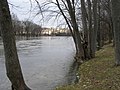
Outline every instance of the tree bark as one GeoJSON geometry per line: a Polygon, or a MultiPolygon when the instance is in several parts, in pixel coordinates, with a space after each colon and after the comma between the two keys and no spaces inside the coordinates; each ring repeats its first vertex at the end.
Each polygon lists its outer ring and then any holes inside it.
{"type": "MultiPolygon", "coordinates": [[[[87,21],[87,17],[88,17],[85,5],[85,0],[81,0],[81,6],[82,18],[82,22],[84,35],[84,43],[83,41],[84,44],[83,45],[84,49],[85,59],[90,59],[90,48],[89,45],[90,47],[89,43],[90,45],[89,38],[88,30],[87,21]]],[[[90,7],[89,6],[89,8],[90,8],[90,7]]],[[[90,23],[89,22],[89,24],[90,24],[90,23]]]]}
{"type": "Polygon", "coordinates": [[[98,26],[97,37],[97,41],[98,45],[97,43],[97,48],[99,51],[102,47],[102,30],[100,26],[101,26],[100,16],[101,12],[100,14],[101,7],[100,6],[100,0],[98,2],[98,26]]]}
{"type": "Polygon", "coordinates": [[[112,9],[113,23],[114,34],[115,44],[115,61],[116,65],[120,65],[120,11],[119,13],[120,7],[120,0],[111,0],[112,4],[112,9]]]}
{"type": "Polygon", "coordinates": [[[92,41],[91,45],[92,43],[91,48],[91,55],[94,59],[95,55],[96,49],[97,44],[96,46],[97,42],[97,34],[98,28],[98,24],[97,11],[97,0],[93,0],[93,15],[94,29],[92,31],[92,40],[90,41],[92,41]]]}
{"type": "Polygon", "coordinates": [[[87,0],[88,6],[88,30],[89,28],[88,35],[88,49],[90,54],[90,58],[92,58],[92,42],[93,34],[92,36],[93,31],[92,26],[92,11],[91,6],[92,8],[91,1],[89,0],[87,0]]]}
{"type": "Polygon", "coordinates": [[[84,51],[82,45],[81,41],[82,43],[82,41],[80,37],[80,34],[78,29],[78,25],[76,21],[75,10],[74,4],[74,0],[71,2],[69,1],[71,0],[66,0],[66,2],[65,2],[62,0],[63,4],[65,4],[65,7],[68,7],[66,8],[68,11],[68,13],[70,17],[70,22],[67,18],[67,16],[65,16],[64,12],[60,6],[60,4],[58,0],[56,0],[57,4],[58,7],[66,22],[70,30],[75,44],[76,50],[76,56],[78,61],[79,59],[82,60],[84,59],[84,51]]]}
{"type": "MultiPolygon", "coordinates": [[[[60,6],[59,1],[58,0],[55,1],[57,2],[57,6],[59,9],[63,17],[63,16],[68,26],[69,29],[73,38],[73,40],[75,45],[75,48],[76,48],[76,53],[78,51],[77,43],[75,38],[75,36],[71,26],[66,16],[65,15],[62,9],[60,6]]],[[[64,3],[64,4],[66,4],[64,3]]],[[[63,1],[64,2],[64,1],[63,1]]],[[[66,5],[65,6],[66,6],[66,5]]]]}
{"type": "Polygon", "coordinates": [[[74,33],[75,35],[76,44],[77,44],[77,53],[76,54],[78,58],[80,58],[81,60],[84,60],[85,59],[85,53],[84,53],[84,50],[82,45],[82,40],[81,40],[80,33],[79,33],[78,25],[76,21],[76,16],[75,16],[75,7],[74,7],[74,3],[72,2],[72,4],[71,4],[70,0],[66,0],[67,3],[67,5],[69,9],[69,14],[71,19],[72,27],[73,27],[74,33]],[[73,5],[72,4],[73,4],[73,5]],[[73,6],[73,7],[72,7],[73,6]]]}
{"type": "Polygon", "coordinates": [[[84,34],[84,39],[87,43],[88,41],[88,34],[87,21],[87,14],[85,5],[85,1],[83,0],[81,0],[81,6],[82,18],[82,22],[84,34]]]}
{"type": "Polygon", "coordinates": [[[22,72],[19,61],[18,57],[17,52],[15,41],[14,31],[13,30],[11,18],[8,4],[7,0],[0,0],[0,23],[2,34],[3,41],[5,53],[5,63],[7,75],[12,84],[12,90],[30,90],[26,85],[23,77],[22,72]]]}

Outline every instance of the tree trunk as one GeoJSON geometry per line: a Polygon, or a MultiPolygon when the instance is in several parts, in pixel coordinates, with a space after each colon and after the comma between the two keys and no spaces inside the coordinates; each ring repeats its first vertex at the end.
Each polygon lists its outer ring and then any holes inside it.
{"type": "Polygon", "coordinates": [[[111,0],[112,4],[112,9],[113,23],[114,32],[115,46],[115,59],[116,65],[120,65],[120,11],[119,13],[120,7],[120,0],[111,0]]]}
{"type": "Polygon", "coordinates": [[[69,9],[69,15],[70,15],[71,22],[73,29],[74,30],[75,40],[76,40],[76,44],[77,44],[77,54],[76,54],[78,58],[79,58],[80,60],[84,60],[85,59],[85,53],[84,53],[84,50],[82,45],[82,41],[80,36],[79,29],[78,29],[78,25],[76,21],[76,16],[75,16],[75,7],[74,7],[74,2],[72,2],[72,4],[71,3],[70,0],[66,0],[67,3],[67,5],[69,9]],[[73,4],[73,5],[72,5],[73,4]]]}
{"type": "Polygon", "coordinates": [[[114,35],[113,28],[113,24],[111,11],[111,0],[108,0],[108,4],[109,10],[108,9],[109,19],[109,29],[110,27],[109,34],[109,43],[111,43],[113,39],[114,35]]]}
{"type": "Polygon", "coordinates": [[[112,35],[113,37],[112,32],[112,27],[110,23],[108,23],[109,28],[108,29],[108,43],[112,43],[112,35]]]}
{"type": "Polygon", "coordinates": [[[100,22],[101,24],[100,19],[100,13],[101,15],[100,11],[101,7],[100,9],[100,0],[98,2],[98,25],[97,38],[98,46],[97,44],[97,49],[100,50],[102,46],[102,29],[100,27],[100,22]]]}
{"type": "Polygon", "coordinates": [[[13,30],[11,18],[8,4],[7,0],[0,0],[0,22],[2,34],[3,41],[5,53],[5,63],[7,75],[12,84],[12,90],[30,90],[26,85],[24,81],[20,65],[17,53],[15,41],[14,31],[13,30]]]}
{"type": "Polygon", "coordinates": [[[84,39],[87,43],[88,41],[88,34],[87,21],[87,14],[85,5],[85,1],[83,0],[81,0],[81,6],[82,18],[82,22],[84,34],[84,39]]]}
{"type": "Polygon", "coordinates": [[[97,41],[97,34],[98,28],[98,24],[97,11],[97,0],[93,0],[93,15],[94,29],[92,31],[92,37],[90,38],[92,38],[91,42],[92,40],[91,47],[91,55],[94,59],[95,56],[96,48],[97,44],[96,46],[97,42],[96,39],[97,41]]]}
{"type": "Polygon", "coordinates": [[[88,35],[88,49],[90,56],[91,59],[92,57],[92,47],[91,49],[92,45],[92,43],[91,45],[92,41],[92,36],[93,38],[92,34],[93,30],[92,29],[92,13],[91,6],[92,8],[91,1],[89,0],[87,0],[88,6],[88,30],[89,28],[88,35]]]}
{"type": "MultiPolygon", "coordinates": [[[[85,58],[86,59],[90,59],[90,50],[89,47],[90,49],[89,45],[90,47],[89,43],[90,45],[89,40],[89,35],[88,37],[89,33],[88,35],[87,21],[87,14],[85,5],[85,1],[83,0],[81,0],[81,6],[82,18],[82,22],[84,34],[84,43],[83,41],[84,52],[85,56],[84,54],[85,58]]],[[[89,22],[89,24],[90,24],[90,23],[89,22]]]]}
{"type": "Polygon", "coordinates": [[[62,9],[60,6],[59,2],[60,1],[56,0],[57,4],[58,7],[66,22],[70,31],[73,38],[74,44],[75,44],[76,52],[77,54],[78,50],[77,42],[75,36],[75,35],[69,22],[62,9]]]}
{"type": "Polygon", "coordinates": [[[66,22],[70,30],[75,44],[76,50],[76,59],[79,60],[83,60],[84,58],[84,51],[82,45],[81,41],[82,43],[82,41],[80,37],[80,32],[79,34],[78,26],[76,20],[75,13],[74,0],[72,1],[74,2],[70,2],[70,0],[66,0],[66,2],[62,0],[62,1],[65,6],[65,7],[69,7],[65,9],[69,10],[68,11],[69,17],[70,15],[70,19],[69,21],[66,15],[65,17],[64,10],[62,10],[62,7],[61,9],[60,4],[58,0],[56,0],[57,4],[56,4],[58,7],[66,22]]]}

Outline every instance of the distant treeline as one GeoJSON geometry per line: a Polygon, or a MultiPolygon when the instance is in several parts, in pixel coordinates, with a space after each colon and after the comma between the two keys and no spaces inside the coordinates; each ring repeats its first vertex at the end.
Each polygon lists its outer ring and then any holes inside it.
{"type": "Polygon", "coordinates": [[[41,35],[42,27],[41,26],[36,24],[33,22],[29,20],[20,21],[16,15],[14,14],[12,14],[12,21],[13,27],[15,34],[15,35],[28,36],[40,36],[41,35]]]}
{"type": "MultiPolygon", "coordinates": [[[[45,36],[70,36],[71,35],[68,29],[67,30],[66,32],[66,28],[65,30],[64,28],[65,32],[64,31],[60,32],[61,31],[54,28],[42,28],[43,27],[37,24],[32,21],[28,20],[20,21],[17,16],[17,14],[16,16],[13,12],[11,16],[12,16],[12,23],[15,35],[18,36],[28,36],[26,37],[33,36],[42,36],[40,35],[45,36]],[[54,32],[53,30],[54,29],[54,32]],[[49,33],[50,32],[52,33],[49,33]]],[[[0,34],[1,36],[1,31],[0,34]]]]}

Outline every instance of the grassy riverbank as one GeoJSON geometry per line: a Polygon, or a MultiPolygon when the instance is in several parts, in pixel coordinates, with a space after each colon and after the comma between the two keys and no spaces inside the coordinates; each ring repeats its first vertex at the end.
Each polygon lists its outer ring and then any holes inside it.
{"type": "Polygon", "coordinates": [[[80,67],[78,72],[80,77],[80,82],[77,84],[65,86],[62,86],[55,89],[58,90],[120,90],[120,65],[119,67],[115,67],[114,64],[114,51],[112,45],[108,45],[104,46],[101,50],[96,52],[96,58],[93,59],[82,64],[80,67]]]}

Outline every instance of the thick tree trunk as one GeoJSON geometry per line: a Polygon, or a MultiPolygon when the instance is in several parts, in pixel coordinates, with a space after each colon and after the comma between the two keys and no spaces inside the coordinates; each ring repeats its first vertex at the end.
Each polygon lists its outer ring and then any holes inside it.
{"type": "Polygon", "coordinates": [[[85,5],[85,1],[83,0],[81,0],[81,6],[82,18],[82,22],[84,34],[84,39],[87,43],[88,41],[88,34],[87,21],[87,14],[85,5]]]}
{"type": "Polygon", "coordinates": [[[91,59],[92,57],[92,36],[93,38],[92,34],[93,30],[92,29],[92,13],[91,6],[92,8],[91,1],[89,0],[87,0],[88,6],[88,30],[89,28],[88,35],[88,48],[90,56],[91,59]]]}
{"type": "Polygon", "coordinates": [[[79,61],[79,58],[81,60],[85,60],[85,54],[83,46],[81,42],[83,41],[81,40],[79,31],[77,27],[72,28],[75,30],[75,37],[77,49],[76,53],[76,57],[79,61]]]}
{"type": "Polygon", "coordinates": [[[96,50],[97,44],[96,46],[97,42],[97,34],[98,28],[98,24],[97,11],[97,0],[93,0],[93,15],[94,29],[92,31],[92,37],[90,38],[92,38],[91,42],[92,40],[91,47],[91,55],[94,59],[96,50]]]}
{"type": "Polygon", "coordinates": [[[110,23],[109,23],[108,27],[109,26],[108,30],[109,28],[108,33],[108,43],[112,43],[112,35],[113,37],[112,32],[112,27],[110,23]]]}
{"type": "Polygon", "coordinates": [[[112,9],[113,23],[114,32],[115,46],[115,57],[116,65],[120,65],[120,11],[119,13],[120,7],[120,0],[111,0],[112,4],[112,9]]]}
{"type": "Polygon", "coordinates": [[[13,30],[11,18],[8,4],[7,0],[0,0],[0,23],[2,34],[3,41],[5,53],[5,63],[7,75],[12,84],[12,90],[30,90],[26,85],[24,81],[20,65],[18,58],[16,47],[15,40],[14,32],[13,30]]]}
{"type": "Polygon", "coordinates": [[[84,37],[83,48],[84,46],[83,50],[84,48],[85,59],[90,59],[90,48],[89,45],[90,47],[89,43],[90,45],[89,41],[89,37],[87,23],[87,17],[88,17],[85,5],[85,0],[81,0],[81,6],[82,18],[82,22],[84,34],[84,37]]]}
{"type": "Polygon", "coordinates": [[[70,1],[71,0],[66,0],[68,8],[69,8],[69,16],[70,14],[71,24],[73,25],[71,25],[73,28],[76,42],[77,46],[76,44],[77,48],[77,54],[76,52],[77,57],[81,60],[84,60],[85,59],[85,55],[84,50],[82,45],[82,41],[80,35],[77,22],[76,23],[75,9],[74,5],[74,1],[73,0],[72,5],[70,1]]]}
{"type": "Polygon", "coordinates": [[[101,7],[100,9],[100,1],[98,1],[98,27],[97,36],[97,40],[98,44],[97,45],[97,49],[100,50],[102,46],[102,34],[101,31],[102,33],[100,26],[100,13],[101,15],[100,11],[101,7]]]}
{"type": "Polygon", "coordinates": [[[110,28],[109,33],[109,43],[111,43],[113,39],[114,36],[113,27],[112,15],[111,10],[111,0],[108,0],[108,5],[109,11],[108,9],[109,19],[109,30],[110,28]]]}
{"type": "Polygon", "coordinates": [[[74,0],[71,4],[70,0],[67,0],[66,3],[66,5],[64,1],[62,1],[66,7],[67,5],[68,7],[68,11],[70,18],[71,22],[69,22],[69,21],[65,15],[61,7],[60,8],[60,4],[58,0],[56,0],[57,4],[56,4],[58,7],[66,22],[70,30],[75,44],[76,50],[76,58],[77,60],[81,59],[79,60],[84,60],[84,51],[82,45],[81,41],[82,43],[80,36],[79,29],[78,31],[78,26],[76,20],[75,13],[74,0]]]}

